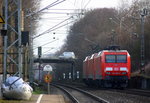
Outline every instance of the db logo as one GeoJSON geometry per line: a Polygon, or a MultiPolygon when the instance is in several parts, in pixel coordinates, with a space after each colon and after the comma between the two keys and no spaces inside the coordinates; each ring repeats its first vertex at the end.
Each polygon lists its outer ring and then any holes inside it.
{"type": "Polygon", "coordinates": [[[114,68],[114,71],[119,71],[119,68],[114,68]]]}

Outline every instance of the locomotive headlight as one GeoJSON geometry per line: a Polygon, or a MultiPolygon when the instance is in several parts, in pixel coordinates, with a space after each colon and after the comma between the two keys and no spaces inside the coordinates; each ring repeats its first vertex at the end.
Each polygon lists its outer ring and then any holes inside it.
{"type": "Polygon", "coordinates": [[[120,67],[120,71],[124,71],[128,72],[128,69],[125,67],[120,67]]]}
{"type": "Polygon", "coordinates": [[[113,68],[111,67],[107,67],[106,66],[105,71],[113,71],[113,68]]]}

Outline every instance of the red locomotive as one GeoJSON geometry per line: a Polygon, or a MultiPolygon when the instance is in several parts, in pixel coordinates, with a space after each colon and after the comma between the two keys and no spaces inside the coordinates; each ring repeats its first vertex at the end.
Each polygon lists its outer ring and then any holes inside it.
{"type": "Polygon", "coordinates": [[[116,48],[112,50],[105,50],[101,51],[98,53],[92,54],[91,56],[87,56],[83,62],[83,79],[85,83],[86,84],[90,86],[95,85],[103,87],[127,87],[128,83],[129,78],[130,80],[131,66],[130,56],[129,53],[128,54],[127,50],[124,50],[116,49],[116,48]]]}

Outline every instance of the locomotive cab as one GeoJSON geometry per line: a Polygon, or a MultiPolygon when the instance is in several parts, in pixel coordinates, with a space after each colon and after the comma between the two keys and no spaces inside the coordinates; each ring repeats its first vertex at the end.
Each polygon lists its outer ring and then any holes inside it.
{"type": "Polygon", "coordinates": [[[118,48],[114,47],[113,48],[106,50],[101,51],[98,53],[93,54],[89,57],[88,55],[86,58],[83,62],[83,79],[85,83],[86,84],[90,86],[90,85],[94,85],[102,87],[117,87],[122,88],[127,87],[128,83],[129,78],[130,79],[131,65],[130,56],[127,50],[121,50],[117,47],[118,48]]]}
{"type": "Polygon", "coordinates": [[[127,51],[123,50],[119,50],[115,51],[111,50],[112,51],[104,51],[104,56],[103,54],[104,60],[103,58],[104,62],[103,60],[104,69],[103,73],[104,73],[103,75],[105,82],[106,87],[127,87],[128,81],[130,78],[130,56],[127,51]]]}

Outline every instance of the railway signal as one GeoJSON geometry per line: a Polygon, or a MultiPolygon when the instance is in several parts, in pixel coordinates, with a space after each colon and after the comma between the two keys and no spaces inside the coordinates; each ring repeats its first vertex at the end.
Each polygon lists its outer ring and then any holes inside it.
{"type": "Polygon", "coordinates": [[[42,51],[42,47],[40,47],[42,46],[38,47],[38,56],[41,57],[42,51]]]}

